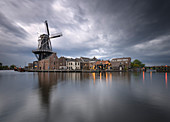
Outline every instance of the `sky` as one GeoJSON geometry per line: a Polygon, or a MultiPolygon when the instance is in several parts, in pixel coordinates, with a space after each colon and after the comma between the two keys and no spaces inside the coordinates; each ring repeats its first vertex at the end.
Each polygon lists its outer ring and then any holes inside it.
{"type": "Polygon", "coordinates": [[[47,20],[49,25],[50,34],[52,35],[59,32],[62,32],[63,36],[59,38],[51,39],[53,51],[56,52],[58,57],[62,56],[71,57],[96,57],[100,59],[109,60],[113,58],[126,57],[130,57],[133,59],[138,59],[147,65],[170,65],[170,0],[40,0],[0,0],[0,61],[5,65],[9,65],[14,64],[18,66],[22,66],[28,63],[36,60],[36,58],[32,52],[32,50],[37,49],[38,45],[38,36],[46,32],[44,21],[47,20]]]}

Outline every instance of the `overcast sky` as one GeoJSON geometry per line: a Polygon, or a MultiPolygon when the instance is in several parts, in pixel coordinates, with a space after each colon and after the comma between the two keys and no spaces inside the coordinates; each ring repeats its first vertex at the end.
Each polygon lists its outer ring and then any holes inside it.
{"type": "Polygon", "coordinates": [[[133,59],[138,59],[148,65],[170,65],[170,0],[40,0],[1,0],[0,3],[0,61],[5,65],[15,64],[19,66],[37,60],[31,50],[37,49],[38,43],[38,36],[43,33],[46,33],[45,28],[44,21],[47,20],[49,24],[50,34],[54,34],[59,32],[63,32],[63,36],[59,38],[51,39],[53,48],[53,51],[57,52],[58,57],[62,56],[71,57],[78,57],[82,56],[89,57],[95,57],[102,59],[108,59],[120,57],[130,57],[133,59]]]}

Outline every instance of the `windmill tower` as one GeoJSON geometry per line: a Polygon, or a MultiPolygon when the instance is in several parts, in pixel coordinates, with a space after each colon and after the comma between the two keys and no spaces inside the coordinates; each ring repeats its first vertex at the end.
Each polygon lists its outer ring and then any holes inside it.
{"type": "Polygon", "coordinates": [[[60,37],[62,36],[62,33],[59,33],[53,36],[50,36],[48,25],[47,21],[45,21],[46,28],[47,32],[47,34],[43,34],[39,36],[38,41],[38,48],[36,50],[32,50],[33,54],[34,53],[38,60],[39,61],[43,59],[44,59],[49,56],[53,53],[52,51],[52,47],[50,39],[60,37]]]}

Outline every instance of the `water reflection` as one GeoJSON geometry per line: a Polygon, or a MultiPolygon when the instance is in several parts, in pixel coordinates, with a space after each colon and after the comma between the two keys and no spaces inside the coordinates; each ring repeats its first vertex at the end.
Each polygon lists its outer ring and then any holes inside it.
{"type": "Polygon", "coordinates": [[[106,84],[108,87],[108,72],[105,73],[106,77],[106,84]]]}
{"type": "Polygon", "coordinates": [[[95,73],[92,73],[93,77],[93,83],[95,86],[95,73]]]}
{"type": "Polygon", "coordinates": [[[100,71],[100,83],[102,79],[102,73],[100,71]]]}
{"type": "Polygon", "coordinates": [[[114,73],[112,73],[111,77],[112,77],[112,80],[116,81],[127,82],[127,83],[130,83],[131,82],[131,73],[130,72],[114,72],[114,73]],[[113,76],[113,77],[112,76],[113,76]]]}
{"type": "Polygon", "coordinates": [[[167,73],[166,71],[165,76],[165,82],[166,88],[168,88],[168,84],[167,81],[168,83],[167,73]]]}
{"type": "Polygon", "coordinates": [[[143,70],[143,84],[145,80],[145,72],[143,70]]]}
{"type": "Polygon", "coordinates": [[[57,75],[59,74],[55,74],[55,75],[52,73],[38,73],[39,84],[40,96],[42,103],[44,107],[49,107],[50,98],[50,94],[52,86],[56,84],[57,84],[58,77],[57,75]]]}
{"type": "Polygon", "coordinates": [[[152,71],[150,71],[150,79],[152,82],[152,71]]]}
{"type": "Polygon", "coordinates": [[[110,83],[112,86],[112,73],[110,73],[110,83]]]}
{"type": "Polygon", "coordinates": [[[170,113],[170,89],[168,89],[168,83],[169,77],[168,73],[154,73],[154,76],[152,73],[142,72],[135,73],[131,72],[127,72],[87,73],[20,73],[16,72],[16,74],[0,74],[0,100],[0,121],[5,122],[23,122],[27,121],[34,122],[53,122],[57,121],[62,122],[82,122],[86,121],[95,122],[99,122],[103,121],[110,122],[116,121],[117,122],[121,121],[125,122],[126,121],[130,122],[133,121],[138,122],[165,121],[169,122],[170,120],[169,111],[170,113]],[[142,80],[146,81],[144,86],[142,80]],[[150,80],[155,81],[151,83],[150,80]]]}

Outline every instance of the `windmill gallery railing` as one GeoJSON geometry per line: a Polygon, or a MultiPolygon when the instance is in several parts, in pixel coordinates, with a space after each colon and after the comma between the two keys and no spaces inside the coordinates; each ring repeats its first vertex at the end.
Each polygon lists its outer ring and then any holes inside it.
{"type": "Polygon", "coordinates": [[[43,59],[44,59],[49,56],[53,53],[52,51],[52,47],[50,39],[57,38],[62,36],[62,33],[59,33],[50,35],[50,34],[47,21],[45,21],[46,28],[47,32],[47,34],[43,34],[39,36],[38,43],[38,49],[34,50],[31,51],[35,54],[35,55],[39,61],[43,59]]]}

